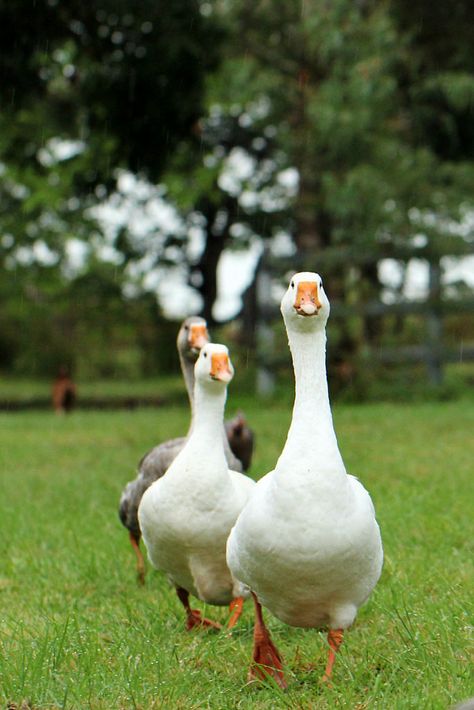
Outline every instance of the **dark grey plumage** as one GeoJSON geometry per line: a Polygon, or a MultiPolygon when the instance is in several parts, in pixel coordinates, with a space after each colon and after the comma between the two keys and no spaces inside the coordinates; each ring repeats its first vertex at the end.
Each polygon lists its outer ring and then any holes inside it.
{"type": "Polygon", "coordinates": [[[253,453],[255,437],[253,431],[248,425],[244,416],[240,411],[234,418],[225,422],[225,428],[227,437],[231,450],[241,463],[244,471],[248,470],[250,466],[253,453]]]}
{"type": "Polygon", "coordinates": [[[146,489],[156,480],[162,476],[184,445],[187,437],[178,437],[155,447],[142,458],[138,466],[138,473],[135,479],[126,484],[121,496],[119,507],[119,516],[122,523],[130,532],[138,543],[141,537],[138,521],[138,508],[142,497],[146,489]]]}

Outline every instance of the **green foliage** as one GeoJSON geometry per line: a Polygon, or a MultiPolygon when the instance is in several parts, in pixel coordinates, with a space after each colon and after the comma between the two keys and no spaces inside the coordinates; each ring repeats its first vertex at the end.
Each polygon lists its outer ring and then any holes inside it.
{"type": "MultiPolygon", "coordinates": [[[[267,120],[278,126],[278,143],[286,152],[288,163],[297,167],[300,174],[300,194],[295,206],[295,242],[302,247],[316,250],[335,243],[359,245],[377,259],[381,234],[386,248],[388,241],[409,243],[413,230],[408,212],[414,206],[445,218],[459,219],[459,205],[471,198],[474,176],[473,163],[466,164],[472,157],[467,133],[473,126],[466,112],[471,108],[472,80],[469,62],[457,65],[445,54],[435,56],[441,37],[435,39],[426,32],[421,60],[415,32],[396,23],[398,2],[394,1],[392,15],[388,5],[372,2],[357,5],[348,0],[332,3],[301,4],[290,0],[278,2],[279,14],[265,4],[256,5],[242,0],[235,9],[243,65],[258,68],[261,85],[255,80],[250,87],[267,95],[271,103],[267,120]],[[423,118],[427,110],[435,121],[453,122],[454,138],[463,152],[455,155],[438,149],[438,140],[423,118]],[[418,73],[422,64],[425,74],[418,73]]],[[[405,7],[407,23],[410,19],[410,10],[405,7]]],[[[444,226],[440,221],[438,231],[444,234],[444,226]]],[[[446,40],[447,45],[454,39],[451,34],[446,40]]]]}
{"type": "MultiPolygon", "coordinates": [[[[277,0],[274,4],[240,0],[232,3],[172,2],[105,0],[91,4],[38,0],[25,13],[21,2],[0,0],[0,39],[4,60],[0,68],[0,201],[0,268],[10,286],[1,286],[7,313],[1,320],[0,362],[10,363],[21,339],[15,333],[27,303],[38,318],[38,333],[48,327],[47,307],[39,308],[38,297],[57,311],[51,320],[61,319],[63,299],[73,299],[77,274],[71,266],[70,244],[77,239],[89,248],[83,269],[92,274],[91,291],[101,290],[101,310],[120,319],[121,336],[136,329],[134,310],[124,298],[126,283],[141,292],[144,271],[172,269],[202,297],[203,314],[212,322],[219,262],[225,248],[245,249],[260,239],[272,246],[275,235],[289,233],[298,249],[313,261],[330,249],[340,253],[326,273],[337,299],[347,304],[353,299],[355,281],[360,293],[377,300],[382,292],[376,265],[383,256],[436,258],[447,251],[464,254],[472,247],[472,228],[455,229],[471,207],[474,192],[473,51],[473,10],[466,1],[432,7],[426,0],[379,2],[277,0]],[[137,236],[128,222],[112,233],[96,222],[92,208],[114,193],[119,167],[167,184],[154,190],[178,211],[182,226],[168,231],[152,224],[137,236]],[[252,170],[229,185],[225,174],[236,155],[252,165],[252,170]],[[115,250],[114,288],[110,289],[109,268],[97,265],[102,250],[115,250]],[[298,171],[298,195],[281,180],[286,170],[298,171]],[[413,238],[422,233],[428,242],[421,252],[413,238]]],[[[44,354],[37,336],[22,340],[23,372],[44,354]]],[[[350,323],[340,337],[348,355],[363,350],[369,326],[355,339],[350,323]]],[[[92,371],[110,369],[99,337],[90,338],[92,371]]],[[[49,344],[57,343],[55,361],[66,357],[70,344],[50,334],[49,344]]],[[[135,305],[144,309],[139,322],[148,333],[149,299],[136,297],[135,305]]],[[[80,308],[84,343],[95,329],[80,308]]],[[[146,218],[148,201],[138,199],[138,208],[146,218]]],[[[83,299],[85,287],[78,275],[78,299],[83,299]]],[[[247,305],[246,326],[252,321],[252,305],[247,305]]],[[[114,194],[122,207],[130,196],[114,194]]]]}
{"type": "MultiPolygon", "coordinates": [[[[112,247],[95,222],[90,208],[104,200],[115,184],[118,167],[127,168],[158,180],[175,150],[185,143],[199,151],[195,125],[201,114],[205,74],[216,65],[222,33],[214,18],[205,18],[197,0],[131,3],[126,0],[89,3],[39,0],[26,9],[21,2],[0,2],[0,42],[3,50],[0,71],[0,260],[4,313],[0,365],[14,364],[21,371],[49,371],[56,361],[70,360],[80,344],[63,329],[49,324],[63,320],[78,322],[80,311],[83,322],[72,330],[82,329],[81,344],[90,348],[91,371],[114,367],[107,361],[104,332],[121,329],[121,338],[136,327],[136,317],[123,316],[135,310],[120,292],[126,278],[124,269],[116,268],[112,290],[108,266],[99,266],[93,256],[104,247],[112,247]],[[71,264],[70,243],[81,242],[89,254],[83,265],[89,273],[89,282],[84,284],[71,264]],[[72,301],[101,301],[95,326],[80,307],[72,314],[72,301]],[[31,306],[22,324],[30,329],[31,339],[15,334],[19,322],[13,311],[26,313],[25,303],[31,306]],[[112,315],[117,324],[106,326],[112,315]],[[84,298],[89,286],[94,293],[84,298]],[[45,353],[47,340],[51,354],[45,353]],[[100,356],[105,363],[93,362],[100,356]]],[[[149,320],[149,298],[142,298],[142,322],[149,320]]]]}
{"type": "MultiPolygon", "coordinates": [[[[373,497],[384,540],[385,562],[382,578],[346,638],[335,666],[333,687],[319,684],[328,650],[322,633],[287,627],[265,613],[271,632],[283,655],[291,686],[284,694],[269,685],[257,688],[245,680],[252,648],[252,611],[249,604],[233,634],[185,633],[182,608],[163,576],[150,572],[144,589],[136,586],[133,553],[117,515],[118,497],[144,451],[157,441],[183,433],[189,420],[187,410],[75,414],[66,418],[42,414],[0,415],[0,546],[0,598],[0,703],[28,701],[38,709],[183,708],[319,708],[326,710],[339,707],[407,710],[422,707],[442,710],[473,695],[474,689],[469,653],[473,582],[471,516],[467,501],[472,500],[473,410],[469,403],[438,405],[336,407],[334,414],[340,445],[348,470],[361,478],[373,497]],[[419,443],[435,441],[435,447],[419,443]]],[[[257,449],[252,472],[256,479],[272,468],[285,439],[291,409],[274,405],[259,407],[254,398],[245,411],[256,432],[257,449]]],[[[228,610],[206,607],[206,616],[225,622],[228,610]]],[[[230,392],[229,415],[237,403],[230,392]]]]}
{"type": "Polygon", "coordinates": [[[46,120],[38,125],[30,139],[34,144],[23,146],[11,137],[6,156],[19,162],[49,137],[78,138],[86,142],[90,156],[89,169],[78,176],[84,187],[111,180],[110,170],[124,164],[133,170],[148,172],[154,179],[159,175],[174,147],[183,139],[190,139],[192,127],[199,116],[204,73],[215,65],[220,32],[212,20],[205,20],[196,0],[181,0],[171,3],[147,1],[136,5],[124,0],[102,0],[91,5],[73,1],[58,8],[56,2],[39,0],[25,13],[20,2],[2,2],[0,6],[0,37],[5,58],[0,76],[3,115],[11,119],[30,114],[29,124],[32,129],[40,111],[46,120]]]}
{"type": "Polygon", "coordinates": [[[2,310],[0,317],[1,339],[0,370],[18,375],[55,376],[60,365],[68,365],[81,380],[102,377],[129,377],[133,379],[163,371],[169,372],[178,370],[175,341],[178,324],[164,321],[157,309],[155,299],[149,294],[123,300],[121,280],[116,267],[98,262],[73,281],[63,281],[49,269],[31,265],[11,283],[1,283],[2,310]]]}

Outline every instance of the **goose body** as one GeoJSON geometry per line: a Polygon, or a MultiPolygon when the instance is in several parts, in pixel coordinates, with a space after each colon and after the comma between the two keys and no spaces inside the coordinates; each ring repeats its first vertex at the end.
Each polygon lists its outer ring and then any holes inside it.
{"type": "MultiPolygon", "coordinates": [[[[193,425],[193,408],[194,366],[198,355],[203,345],[210,341],[206,322],[202,317],[192,316],[182,322],[177,338],[177,348],[182,372],[185,383],[191,410],[191,422],[187,435],[166,441],[156,446],[141,458],[139,463],[137,476],[131,481],[127,483],[121,495],[119,506],[119,516],[122,523],[129,531],[131,543],[137,555],[137,572],[139,581],[143,584],[145,572],[143,557],[140,548],[141,533],[138,521],[138,508],[143,494],[153,482],[163,476],[184,445],[193,425]]],[[[222,426],[222,435],[224,442],[224,450],[229,466],[238,471],[242,471],[242,464],[232,451],[222,426]]]]}
{"type": "Polygon", "coordinates": [[[210,604],[225,605],[247,593],[245,587],[231,575],[226,562],[226,542],[231,528],[255,487],[254,481],[241,473],[229,470],[221,433],[226,395],[226,385],[233,373],[226,347],[209,343],[202,348],[195,367],[194,417],[192,430],[183,448],[171,464],[165,475],[151,485],[143,495],[138,512],[140,526],[150,561],[156,568],[165,572],[178,591],[184,591],[210,604]]]}
{"type": "MultiPolygon", "coordinates": [[[[285,445],[274,470],[260,480],[253,495],[239,517],[230,535],[227,547],[228,565],[235,577],[248,585],[254,594],[258,616],[260,602],[282,621],[292,626],[330,630],[329,642],[332,649],[341,643],[343,630],[352,624],[359,607],[368,597],[380,576],[383,556],[380,533],[370,495],[355,477],[347,474],[338,446],[333,424],[328,394],[325,360],[326,333],[325,326],[329,313],[329,303],[318,274],[303,272],[294,276],[282,300],[281,308],[288,334],[295,373],[296,394],[292,420],[285,445]]],[[[278,667],[279,657],[270,649],[268,666],[278,667]]],[[[275,679],[284,684],[280,670],[275,679]]],[[[326,670],[330,676],[334,657],[326,670]]]]}
{"type": "Polygon", "coordinates": [[[234,575],[255,591],[260,602],[282,621],[292,626],[308,628],[346,628],[352,624],[358,608],[368,597],[380,576],[381,558],[378,529],[373,522],[373,507],[367,492],[356,478],[349,476],[345,486],[338,490],[339,501],[334,502],[321,485],[309,493],[304,484],[300,486],[299,495],[295,495],[295,490],[278,481],[278,472],[274,471],[257,484],[256,490],[241,516],[228,544],[228,561],[234,575]],[[335,518],[344,521],[344,526],[334,526],[335,518]]]}

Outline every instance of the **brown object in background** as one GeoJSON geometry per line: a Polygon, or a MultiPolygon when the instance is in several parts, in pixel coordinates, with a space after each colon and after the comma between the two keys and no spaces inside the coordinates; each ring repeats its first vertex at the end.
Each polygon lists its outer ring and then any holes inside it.
{"type": "Polygon", "coordinates": [[[254,447],[254,434],[252,430],[247,424],[246,420],[242,412],[238,412],[234,418],[225,422],[225,429],[231,451],[241,461],[244,472],[248,470],[250,466],[254,447]]]}
{"type": "Polygon", "coordinates": [[[57,376],[53,384],[52,397],[53,408],[57,414],[69,413],[73,409],[76,399],[76,386],[68,374],[67,368],[61,367],[57,376]]]}

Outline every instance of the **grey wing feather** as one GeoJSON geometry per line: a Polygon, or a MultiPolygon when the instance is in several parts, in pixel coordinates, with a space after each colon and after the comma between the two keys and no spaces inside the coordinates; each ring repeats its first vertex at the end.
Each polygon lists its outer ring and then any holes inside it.
{"type": "Polygon", "coordinates": [[[144,455],[139,463],[137,477],[128,483],[122,493],[119,505],[119,516],[122,523],[134,536],[138,540],[141,535],[138,520],[138,508],[143,494],[153,482],[163,476],[176,456],[183,447],[186,440],[184,436],[160,444],[144,455]]]}

